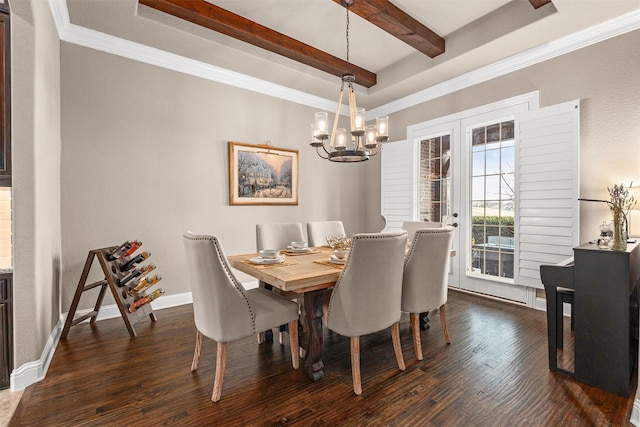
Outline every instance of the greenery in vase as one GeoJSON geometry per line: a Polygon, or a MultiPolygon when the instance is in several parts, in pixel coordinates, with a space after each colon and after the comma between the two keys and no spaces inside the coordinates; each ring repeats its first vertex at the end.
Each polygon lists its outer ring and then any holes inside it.
{"type": "Polygon", "coordinates": [[[342,235],[344,236],[330,236],[326,237],[327,242],[330,247],[335,250],[347,250],[351,248],[352,242],[352,238],[342,235]]]}
{"type": "Polygon", "coordinates": [[[620,184],[608,189],[610,196],[610,200],[607,202],[613,214],[613,226],[614,224],[613,239],[611,250],[626,250],[627,238],[627,212],[637,203],[633,196],[629,194],[629,190],[624,188],[624,184],[620,184]]]}
{"type": "Polygon", "coordinates": [[[618,185],[614,185],[613,188],[606,188],[609,192],[610,196],[610,201],[607,202],[610,208],[614,215],[618,215],[622,214],[625,218],[628,212],[637,202],[633,196],[629,194],[629,189],[625,188],[623,184],[618,185]]]}

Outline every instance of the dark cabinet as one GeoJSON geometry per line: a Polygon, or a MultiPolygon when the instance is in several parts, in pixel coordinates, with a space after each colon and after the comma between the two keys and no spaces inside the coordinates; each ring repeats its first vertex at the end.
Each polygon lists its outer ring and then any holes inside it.
{"type": "Polygon", "coordinates": [[[13,367],[12,332],[12,273],[5,274],[0,274],[0,389],[8,388],[10,385],[10,375],[13,367]]]}
{"type": "Polygon", "coordinates": [[[9,13],[0,9],[0,186],[11,186],[11,159],[10,108],[10,42],[9,13]]]}

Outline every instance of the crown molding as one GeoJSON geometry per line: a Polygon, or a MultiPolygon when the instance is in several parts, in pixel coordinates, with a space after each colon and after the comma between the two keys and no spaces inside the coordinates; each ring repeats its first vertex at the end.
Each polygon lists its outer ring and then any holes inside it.
{"type": "Polygon", "coordinates": [[[66,0],[48,0],[60,40],[70,43],[171,70],[259,93],[296,103],[323,110],[335,110],[336,102],[270,82],[165,51],[142,44],[76,25],[70,22],[66,0]]]}
{"type": "Polygon", "coordinates": [[[640,9],[601,24],[544,44],[464,74],[410,95],[372,109],[368,112],[372,117],[391,114],[440,97],[542,62],[626,33],[640,28],[640,9]]]}
{"type": "MultiPolygon", "coordinates": [[[[60,40],[67,42],[209,80],[326,111],[335,111],[336,105],[334,101],[216,66],[73,24],[70,21],[66,0],[48,0],[60,40]]],[[[367,111],[367,120],[382,115],[388,115],[524,68],[640,28],[640,9],[601,24],[544,44],[480,68],[367,111]]],[[[348,116],[348,108],[343,105],[340,113],[348,116]]]]}

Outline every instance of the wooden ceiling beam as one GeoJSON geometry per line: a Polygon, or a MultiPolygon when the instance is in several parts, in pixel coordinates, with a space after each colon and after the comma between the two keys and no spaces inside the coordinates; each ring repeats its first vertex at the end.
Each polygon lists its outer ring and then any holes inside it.
{"type": "Polygon", "coordinates": [[[535,9],[537,9],[547,4],[552,2],[552,0],[529,0],[529,1],[534,8],[535,9]]]}
{"type": "Polygon", "coordinates": [[[350,64],[343,60],[290,37],[203,0],[138,0],[141,4],[172,15],[275,53],[339,77],[347,71],[354,73],[356,77],[355,82],[367,88],[374,86],[378,80],[376,74],[357,66],[350,64]]]}
{"type": "MultiPolygon", "coordinates": [[[[419,22],[409,15],[404,12],[388,0],[353,0],[353,4],[349,6],[349,10],[392,35],[432,58],[433,58],[445,52],[445,40],[433,31],[419,22]]],[[[332,0],[335,2],[344,6],[343,0],[332,0]]]]}

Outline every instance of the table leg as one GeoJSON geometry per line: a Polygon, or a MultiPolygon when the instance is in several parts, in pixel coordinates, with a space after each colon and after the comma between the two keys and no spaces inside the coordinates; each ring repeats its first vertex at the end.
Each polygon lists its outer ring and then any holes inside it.
{"type": "Polygon", "coordinates": [[[323,339],[322,310],[322,298],[324,291],[323,289],[304,293],[304,298],[302,314],[304,337],[302,340],[305,351],[304,371],[312,381],[317,381],[324,378],[323,364],[322,359],[323,339]]]}
{"type": "Polygon", "coordinates": [[[420,330],[426,330],[430,328],[428,314],[429,316],[429,312],[422,312],[424,313],[419,313],[419,320],[420,330]]]}

